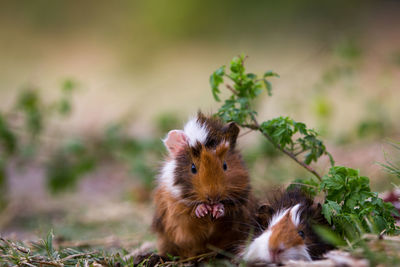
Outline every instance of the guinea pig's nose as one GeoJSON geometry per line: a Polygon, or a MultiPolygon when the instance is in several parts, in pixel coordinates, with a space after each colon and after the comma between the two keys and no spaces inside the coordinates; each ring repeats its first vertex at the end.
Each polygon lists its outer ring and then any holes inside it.
{"type": "Polygon", "coordinates": [[[219,203],[220,198],[219,195],[215,196],[206,195],[208,196],[206,197],[209,204],[213,205],[214,204],[219,203]]]}
{"type": "Polygon", "coordinates": [[[280,257],[284,250],[279,248],[277,249],[270,249],[271,262],[274,263],[279,263],[281,261],[280,258],[280,257]]]}

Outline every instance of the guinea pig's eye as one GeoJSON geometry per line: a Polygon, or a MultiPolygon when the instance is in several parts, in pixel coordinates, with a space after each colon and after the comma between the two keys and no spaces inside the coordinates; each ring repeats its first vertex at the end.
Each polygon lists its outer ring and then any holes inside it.
{"type": "Polygon", "coordinates": [[[227,170],[227,166],[226,162],[223,162],[223,170],[226,171],[227,170]]]}
{"type": "Polygon", "coordinates": [[[298,233],[302,239],[305,239],[305,235],[303,231],[298,231],[298,233]]]}
{"type": "Polygon", "coordinates": [[[191,171],[194,175],[195,173],[196,175],[197,171],[196,167],[194,163],[192,163],[191,167],[191,171]]]}

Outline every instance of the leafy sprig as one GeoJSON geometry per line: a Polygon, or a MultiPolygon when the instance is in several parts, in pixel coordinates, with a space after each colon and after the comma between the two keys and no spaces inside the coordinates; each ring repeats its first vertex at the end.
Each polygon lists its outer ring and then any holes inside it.
{"type": "Polygon", "coordinates": [[[269,79],[272,77],[280,77],[277,73],[270,71],[265,72],[263,76],[259,77],[253,73],[246,73],[244,63],[246,58],[244,55],[233,58],[230,64],[230,73],[225,72],[225,66],[219,67],[210,77],[210,83],[214,99],[219,102],[221,101],[219,96],[221,92],[219,88],[224,81],[224,78],[228,78],[233,84],[226,84],[226,88],[232,92],[231,96],[226,99],[220,109],[218,110],[217,115],[227,122],[235,122],[241,126],[260,131],[273,145],[321,180],[322,176],[310,166],[310,162],[315,162],[323,155],[328,155],[333,166],[334,162],[322,141],[318,139],[317,133],[313,129],[308,129],[304,123],[297,122],[288,117],[279,117],[263,122],[259,124],[256,118],[257,113],[254,109],[254,101],[263,91],[267,91],[269,95],[272,95],[272,87],[269,79]],[[294,139],[295,134],[301,137],[294,139]],[[304,155],[303,160],[298,157],[304,155]]]}
{"type": "Polygon", "coordinates": [[[380,233],[383,231],[388,234],[394,234],[399,232],[395,225],[395,220],[392,214],[397,214],[397,211],[391,203],[385,202],[379,197],[377,193],[371,191],[369,184],[369,178],[364,176],[360,176],[358,170],[353,169],[341,166],[335,166],[330,169],[328,174],[324,176],[319,188],[326,191],[326,199],[323,205],[323,213],[328,222],[334,224],[336,232],[345,237],[352,240],[365,233],[380,233]]]}

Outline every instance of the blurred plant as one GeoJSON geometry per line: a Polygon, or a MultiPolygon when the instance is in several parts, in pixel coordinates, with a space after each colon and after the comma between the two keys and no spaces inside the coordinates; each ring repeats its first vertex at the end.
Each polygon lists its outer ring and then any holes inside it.
{"type": "MultiPolygon", "coordinates": [[[[70,137],[56,138],[47,135],[46,129],[50,120],[55,116],[69,116],[72,111],[72,96],[78,85],[72,80],[67,80],[62,83],[60,98],[48,103],[44,101],[38,90],[30,88],[23,90],[18,96],[13,109],[9,112],[0,114],[0,193],[0,209],[7,204],[7,167],[10,159],[15,159],[22,163],[29,159],[39,159],[46,169],[46,186],[53,193],[58,193],[75,188],[81,178],[106,161],[112,160],[118,163],[128,165],[130,175],[138,179],[140,186],[136,193],[147,196],[138,199],[148,199],[150,191],[153,187],[157,169],[155,163],[160,161],[163,151],[163,146],[158,138],[137,139],[128,134],[128,123],[113,123],[97,138],[70,137]]],[[[176,126],[179,120],[175,115],[169,113],[161,115],[156,118],[156,125],[157,137],[176,126]]]]}
{"type": "MultiPolygon", "coordinates": [[[[389,157],[387,153],[385,153],[385,157],[386,163],[377,163],[380,164],[384,169],[384,170],[391,174],[396,176],[396,177],[400,178],[400,167],[399,163],[390,158],[389,157]]],[[[400,142],[396,142],[392,141],[388,143],[398,152],[400,152],[400,142]]]]}
{"type": "Polygon", "coordinates": [[[14,154],[17,148],[17,141],[16,137],[14,133],[11,129],[8,123],[0,112],[0,212],[6,206],[7,202],[7,178],[6,176],[7,172],[6,168],[7,164],[7,160],[14,154]]]}
{"type": "Polygon", "coordinates": [[[258,131],[271,143],[277,148],[316,177],[317,180],[307,179],[298,179],[294,182],[313,197],[323,190],[326,197],[323,206],[323,213],[328,222],[334,227],[335,231],[342,239],[354,240],[360,237],[364,232],[383,231],[388,234],[397,234],[399,229],[395,225],[393,214],[397,212],[391,203],[386,203],[370,190],[368,177],[360,176],[357,170],[345,167],[334,166],[334,161],[322,141],[318,139],[318,134],[303,123],[295,121],[288,117],[279,117],[260,123],[256,119],[257,114],[253,107],[253,101],[265,88],[271,96],[271,85],[266,79],[278,75],[270,71],[265,73],[262,79],[251,73],[245,73],[244,63],[245,56],[235,57],[231,62],[229,75],[225,71],[225,66],[218,69],[211,75],[210,82],[214,99],[219,102],[220,86],[226,77],[232,81],[234,85],[226,84],[227,89],[233,93],[223,104],[216,115],[228,122],[233,121],[243,127],[258,131]],[[310,166],[311,162],[317,162],[322,155],[328,155],[332,166],[327,175],[323,176],[310,166]],[[371,224],[377,228],[372,230],[371,224]]]}
{"type": "Polygon", "coordinates": [[[54,152],[49,161],[45,163],[47,166],[46,176],[47,182],[47,186],[52,193],[58,193],[75,187],[79,178],[94,169],[96,164],[96,160],[93,154],[80,139],[70,140],[54,152]]]}
{"type": "MultiPolygon", "coordinates": [[[[162,142],[157,138],[140,139],[140,140],[134,138],[127,133],[126,125],[122,124],[113,124],[108,127],[103,138],[98,146],[104,148],[103,153],[105,153],[116,160],[122,161],[128,164],[132,175],[138,178],[145,190],[150,191],[154,185],[154,180],[157,173],[157,168],[154,164],[160,160],[162,155],[163,149],[162,142]]],[[[161,128],[166,125],[162,125],[161,128]]]]}
{"type": "Polygon", "coordinates": [[[48,103],[44,102],[38,90],[30,88],[25,89],[18,95],[15,103],[10,111],[6,112],[0,112],[0,190],[1,194],[0,199],[0,210],[7,204],[7,168],[9,161],[15,159],[22,163],[29,158],[38,155],[39,150],[43,150],[41,143],[41,138],[45,129],[46,121],[55,116],[61,115],[63,116],[68,115],[71,105],[71,95],[77,85],[71,80],[67,80],[62,83],[61,99],[48,103]]]}
{"type": "Polygon", "coordinates": [[[379,119],[368,118],[368,119],[361,120],[358,124],[357,129],[357,136],[360,138],[373,137],[377,136],[381,138],[385,135],[387,126],[386,128],[385,122],[379,119]]]}
{"type": "Polygon", "coordinates": [[[159,114],[155,119],[156,126],[158,131],[161,136],[166,134],[166,133],[172,129],[178,129],[180,126],[181,120],[177,114],[172,112],[164,112],[166,113],[159,114]]]}
{"type": "Polygon", "coordinates": [[[246,163],[250,170],[251,170],[256,162],[263,162],[264,165],[267,160],[273,160],[281,156],[281,153],[275,149],[274,145],[261,139],[262,140],[258,140],[257,144],[243,151],[243,156],[246,163]]]}
{"type": "Polygon", "coordinates": [[[390,120],[390,117],[387,111],[378,100],[374,99],[370,99],[365,106],[365,114],[363,119],[356,125],[357,135],[357,139],[362,138],[376,138],[380,139],[385,136],[390,135],[390,133],[393,128],[393,126],[390,120]]]}
{"type": "Polygon", "coordinates": [[[351,61],[358,60],[362,58],[363,53],[362,49],[356,39],[354,37],[352,38],[346,38],[340,41],[334,48],[334,52],[340,57],[346,60],[351,61]]]}

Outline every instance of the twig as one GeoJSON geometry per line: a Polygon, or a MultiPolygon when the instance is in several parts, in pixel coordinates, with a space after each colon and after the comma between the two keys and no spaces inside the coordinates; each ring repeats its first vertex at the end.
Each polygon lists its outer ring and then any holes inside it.
{"type": "Polygon", "coordinates": [[[308,171],[310,172],[317,177],[319,181],[322,181],[322,176],[318,173],[317,173],[315,169],[301,161],[296,157],[296,155],[289,151],[283,148],[278,144],[275,144],[272,139],[270,135],[269,135],[263,131],[261,129],[254,115],[255,114],[250,114],[253,124],[251,125],[243,125],[241,126],[246,127],[254,130],[258,130],[277,148],[308,171]]]}
{"type": "Polygon", "coordinates": [[[307,150],[302,150],[293,154],[295,155],[293,156],[297,156],[296,157],[301,154],[305,152],[307,150]]]}
{"type": "Polygon", "coordinates": [[[36,266],[27,262],[23,262],[22,264],[33,267],[37,267],[36,266]]]}
{"type": "Polygon", "coordinates": [[[243,133],[238,136],[241,137],[242,137],[252,132],[254,130],[252,129],[248,130],[248,131],[243,133]]]}
{"type": "Polygon", "coordinates": [[[55,262],[43,261],[37,261],[33,260],[30,262],[35,263],[37,263],[43,265],[41,264],[45,265],[56,266],[63,267],[64,265],[65,264],[55,262]]]}
{"type": "Polygon", "coordinates": [[[318,186],[309,185],[307,184],[299,183],[291,182],[290,184],[295,185],[299,185],[307,187],[316,188],[317,190],[318,186]]]}
{"type": "Polygon", "coordinates": [[[26,254],[30,252],[30,250],[15,244],[1,237],[0,236],[0,240],[4,242],[5,243],[10,247],[12,247],[21,252],[26,254]]]}
{"type": "Polygon", "coordinates": [[[229,89],[234,95],[238,96],[239,93],[231,86],[228,84],[226,84],[227,89],[229,89]]]}
{"type": "Polygon", "coordinates": [[[97,251],[93,251],[93,252],[82,253],[70,255],[60,260],[63,262],[74,258],[79,257],[90,255],[98,253],[97,251]]]}

